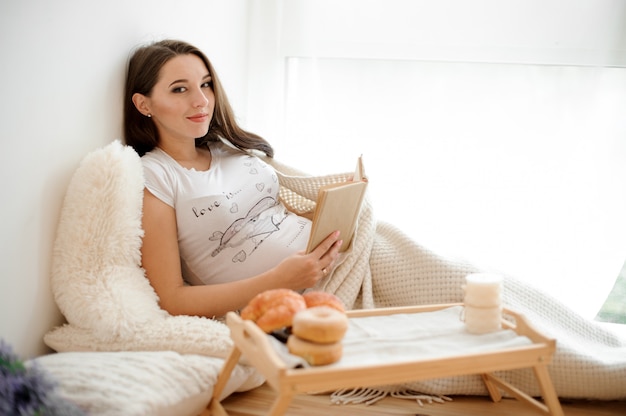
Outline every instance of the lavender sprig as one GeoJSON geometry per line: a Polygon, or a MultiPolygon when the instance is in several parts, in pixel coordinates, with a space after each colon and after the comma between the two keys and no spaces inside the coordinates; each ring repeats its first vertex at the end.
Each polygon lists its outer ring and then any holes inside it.
{"type": "Polygon", "coordinates": [[[76,416],[85,414],[78,407],[58,396],[55,391],[57,385],[44,371],[35,364],[27,367],[13,351],[10,345],[0,339],[0,415],[15,416],[76,416]]]}

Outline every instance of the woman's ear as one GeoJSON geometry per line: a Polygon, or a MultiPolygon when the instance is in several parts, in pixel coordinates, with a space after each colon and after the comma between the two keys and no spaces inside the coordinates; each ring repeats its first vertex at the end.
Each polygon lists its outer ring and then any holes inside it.
{"type": "Polygon", "coordinates": [[[148,103],[148,98],[144,95],[139,93],[135,93],[132,97],[132,101],[135,106],[139,112],[146,116],[151,116],[151,114],[148,103]]]}

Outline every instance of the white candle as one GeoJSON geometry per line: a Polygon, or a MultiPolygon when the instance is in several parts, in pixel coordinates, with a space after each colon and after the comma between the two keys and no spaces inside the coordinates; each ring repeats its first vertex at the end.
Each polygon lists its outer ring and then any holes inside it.
{"type": "Polygon", "coordinates": [[[476,307],[487,307],[498,306],[501,304],[502,278],[500,275],[488,273],[474,273],[466,276],[465,295],[465,304],[476,307]]]}
{"type": "Polygon", "coordinates": [[[495,331],[501,329],[502,309],[501,299],[502,289],[502,278],[500,275],[487,273],[475,273],[466,276],[466,284],[464,287],[465,296],[464,303],[464,318],[468,332],[476,334],[482,334],[495,331]]]}

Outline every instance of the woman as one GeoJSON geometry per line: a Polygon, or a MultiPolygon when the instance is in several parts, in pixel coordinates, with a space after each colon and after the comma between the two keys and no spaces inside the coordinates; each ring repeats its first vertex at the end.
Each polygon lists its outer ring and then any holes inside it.
{"type": "Polygon", "coordinates": [[[137,49],[129,61],[124,101],[124,140],[142,156],[145,178],[143,209],[143,226],[142,265],[160,300],[161,307],[174,315],[223,316],[227,311],[241,309],[257,293],[274,288],[305,289],[314,286],[335,264],[342,241],[336,231],[309,254],[304,253],[310,229],[310,221],[287,210],[279,199],[277,178],[272,168],[251,153],[258,150],[272,158],[274,149],[263,138],[239,128],[215,71],[207,57],[195,47],[181,41],[165,40],[137,49]]]}

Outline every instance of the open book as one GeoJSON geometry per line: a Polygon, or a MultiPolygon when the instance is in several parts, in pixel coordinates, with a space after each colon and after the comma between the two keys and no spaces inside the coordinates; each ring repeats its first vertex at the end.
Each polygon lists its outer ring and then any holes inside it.
{"type": "Polygon", "coordinates": [[[364,173],[362,158],[359,156],[353,180],[340,183],[327,185],[320,188],[318,195],[316,207],[313,216],[311,232],[306,252],[310,252],[335,230],[340,230],[340,238],[343,242],[341,253],[350,247],[356,224],[367,186],[367,180],[364,173]]]}

